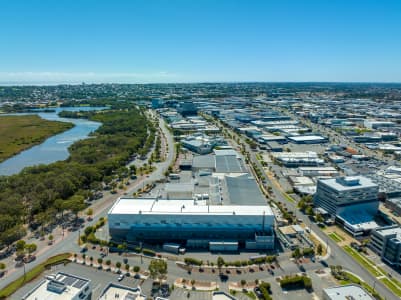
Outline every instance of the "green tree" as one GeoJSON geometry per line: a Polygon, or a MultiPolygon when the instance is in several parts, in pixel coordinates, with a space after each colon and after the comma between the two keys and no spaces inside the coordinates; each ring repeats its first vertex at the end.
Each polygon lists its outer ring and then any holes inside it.
{"type": "Polygon", "coordinates": [[[161,259],[152,259],[150,263],[148,268],[150,273],[151,278],[156,279],[156,278],[160,279],[160,280],[164,278],[164,277],[167,273],[167,262],[161,259]]]}
{"type": "Polygon", "coordinates": [[[292,253],[292,257],[297,259],[301,257],[302,255],[302,254],[299,248],[296,248],[292,253]]]}
{"type": "Polygon", "coordinates": [[[220,273],[221,273],[221,269],[222,267],[225,263],[224,259],[223,258],[219,256],[217,259],[217,265],[220,273]]]}
{"type": "Polygon", "coordinates": [[[117,262],[116,265],[116,266],[119,270],[121,267],[121,262],[117,262]]]}
{"type": "Polygon", "coordinates": [[[30,244],[26,244],[25,247],[25,248],[29,255],[30,255],[37,250],[37,245],[34,243],[30,244]]]}
{"type": "Polygon", "coordinates": [[[86,214],[88,217],[92,217],[93,213],[93,209],[92,208],[88,208],[86,212],[86,214]]]}
{"type": "Polygon", "coordinates": [[[15,245],[16,247],[16,251],[19,252],[23,251],[25,250],[26,242],[24,240],[21,240],[17,241],[15,245]]]}

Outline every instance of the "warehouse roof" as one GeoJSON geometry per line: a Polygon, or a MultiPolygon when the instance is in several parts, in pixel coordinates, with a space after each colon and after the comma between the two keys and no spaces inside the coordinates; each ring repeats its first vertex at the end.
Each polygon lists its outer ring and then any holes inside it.
{"type": "Polygon", "coordinates": [[[109,212],[109,214],[135,214],[158,215],[181,214],[204,215],[252,215],[259,216],[264,214],[267,215],[274,215],[269,205],[205,205],[199,204],[192,200],[160,200],[153,198],[119,198],[112,207],[109,212]]]}
{"type": "Polygon", "coordinates": [[[236,155],[216,155],[215,158],[216,168],[216,172],[219,173],[239,173],[246,172],[246,170],[242,163],[241,163],[240,159],[238,159],[236,155]]]}
{"type": "Polygon", "coordinates": [[[230,204],[241,205],[266,205],[266,200],[260,190],[254,178],[248,174],[244,174],[244,175],[232,177],[233,176],[225,176],[225,179],[227,186],[229,201],[230,204]]]}

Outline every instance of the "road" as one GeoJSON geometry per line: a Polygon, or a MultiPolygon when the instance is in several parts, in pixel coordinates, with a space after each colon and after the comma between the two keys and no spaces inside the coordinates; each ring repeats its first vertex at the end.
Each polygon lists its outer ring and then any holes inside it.
{"type": "MultiPolygon", "coordinates": [[[[286,206],[288,210],[294,212],[297,218],[302,220],[304,223],[309,225],[311,230],[322,240],[327,242],[331,250],[331,254],[327,261],[329,265],[341,265],[345,268],[356,274],[371,286],[374,286],[378,293],[387,299],[398,299],[383,283],[378,280],[365,269],[351,257],[340,247],[335,242],[328,238],[326,234],[316,225],[310,221],[308,217],[300,212],[297,207],[296,203],[288,201],[279,185],[275,180],[274,178],[270,178],[263,172],[264,180],[266,180],[267,186],[271,186],[271,196],[278,202],[280,202],[286,206]]],[[[256,157],[255,152],[251,149],[242,136],[240,136],[242,142],[245,146],[247,152],[250,153],[251,162],[255,163],[262,171],[263,167],[256,157]]],[[[215,124],[221,128],[225,126],[219,122],[215,124]]],[[[237,135],[229,128],[225,127],[232,134],[237,135]]]]}
{"type": "MultiPolygon", "coordinates": [[[[94,211],[94,216],[92,221],[85,224],[86,226],[93,225],[102,217],[106,216],[110,208],[114,203],[116,199],[126,193],[128,194],[137,191],[145,185],[164,178],[164,173],[173,161],[175,154],[174,140],[171,134],[166,128],[164,120],[160,119],[160,127],[166,136],[169,151],[167,153],[165,161],[153,164],[156,168],[152,173],[138,180],[128,187],[126,191],[121,191],[116,194],[107,194],[104,199],[98,200],[93,207],[94,211]]],[[[38,250],[36,254],[36,260],[24,266],[27,272],[50,257],[60,253],[73,252],[79,252],[78,239],[80,232],[77,232],[66,232],[63,236],[55,237],[55,242],[52,246],[48,246],[38,250]]],[[[23,268],[17,268],[13,269],[9,269],[6,275],[0,280],[0,290],[8,284],[15,280],[24,274],[23,268]]]]}

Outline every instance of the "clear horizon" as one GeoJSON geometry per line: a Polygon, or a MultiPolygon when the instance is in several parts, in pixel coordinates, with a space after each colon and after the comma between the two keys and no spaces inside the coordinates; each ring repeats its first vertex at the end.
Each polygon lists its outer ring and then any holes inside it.
{"type": "Polygon", "coordinates": [[[371,0],[338,1],[330,2],[315,0],[251,1],[220,1],[206,0],[198,1],[168,0],[106,1],[99,0],[73,1],[5,0],[0,13],[0,33],[2,37],[2,46],[0,50],[0,85],[44,85],[92,83],[133,83],[272,82],[318,82],[401,83],[401,2],[394,0],[375,1],[371,0]]]}

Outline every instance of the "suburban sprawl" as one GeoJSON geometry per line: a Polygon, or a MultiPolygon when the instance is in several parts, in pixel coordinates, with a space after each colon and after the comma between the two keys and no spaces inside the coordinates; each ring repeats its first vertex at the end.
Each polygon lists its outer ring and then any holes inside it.
{"type": "Polygon", "coordinates": [[[201,84],[93,84],[42,86],[0,86],[0,130],[7,131],[0,148],[0,213],[0,299],[49,300],[97,299],[163,300],[198,299],[231,300],[259,299],[388,300],[401,298],[401,84],[295,83],[205,83],[201,84]],[[40,160],[36,156],[18,172],[2,171],[27,151],[37,151],[46,138],[59,136],[89,125],[94,126],[73,140],[57,142],[69,154],[66,159],[40,160]],[[34,120],[42,134],[32,124],[34,120]]]}

